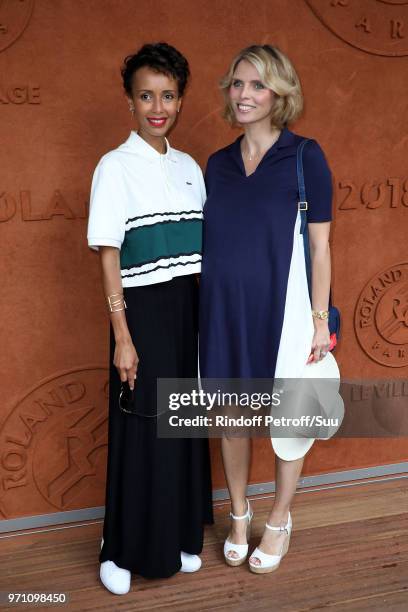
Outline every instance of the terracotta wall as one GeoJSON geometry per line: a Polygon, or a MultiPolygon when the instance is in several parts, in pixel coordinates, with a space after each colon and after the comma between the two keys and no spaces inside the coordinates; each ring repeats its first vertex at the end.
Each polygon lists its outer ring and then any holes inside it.
{"type": "MultiPolygon", "coordinates": [[[[408,279],[407,231],[408,203],[406,96],[408,41],[408,2],[393,0],[258,0],[255,4],[240,0],[79,0],[3,0],[0,4],[0,106],[1,128],[0,167],[1,304],[0,517],[5,518],[103,505],[106,452],[107,361],[108,327],[100,282],[98,259],[86,246],[87,202],[92,172],[100,156],[126,139],[130,128],[130,116],[122,94],[119,68],[124,56],[144,42],[163,39],[181,48],[191,63],[193,79],[171,144],[192,154],[204,166],[209,153],[237,137],[219,116],[221,102],[216,83],[231,57],[240,48],[252,42],[275,43],[290,55],[302,79],[306,102],[305,114],[293,130],[317,139],[327,154],[335,179],[335,219],[333,229],[334,297],[343,314],[343,336],[337,355],[344,377],[406,377],[408,358],[408,320],[394,314],[395,300],[406,312],[408,279]],[[384,325],[392,317],[398,322],[392,332],[384,325]]],[[[306,460],[304,475],[408,460],[406,438],[317,441],[306,460]]],[[[268,441],[257,442],[251,482],[273,480],[273,455],[268,441]]],[[[215,488],[224,486],[217,442],[213,446],[215,488]]]]}

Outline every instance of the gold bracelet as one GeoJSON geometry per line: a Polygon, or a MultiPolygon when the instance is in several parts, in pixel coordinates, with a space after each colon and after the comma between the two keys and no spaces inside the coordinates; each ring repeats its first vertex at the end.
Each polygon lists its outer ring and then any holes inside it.
{"type": "Polygon", "coordinates": [[[329,316],[329,311],[327,310],[319,310],[321,311],[312,310],[312,317],[314,318],[323,320],[327,320],[329,316]]]}
{"type": "Polygon", "coordinates": [[[125,302],[123,293],[114,293],[107,297],[108,304],[108,308],[109,312],[117,312],[123,310],[127,308],[126,302],[125,302]],[[121,296],[118,299],[117,296],[121,296]]]}

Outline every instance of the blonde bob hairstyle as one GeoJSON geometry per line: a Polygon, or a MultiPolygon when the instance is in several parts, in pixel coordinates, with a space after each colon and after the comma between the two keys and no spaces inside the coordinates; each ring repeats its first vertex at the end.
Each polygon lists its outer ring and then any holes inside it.
{"type": "Polygon", "coordinates": [[[232,125],[237,124],[235,114],[231,105],[229,94],[229,89],[232,83],[235,70],[240,61],[247,60],[258,70],[262,83],[276,94],[270,118],[272,127],[281,129],[298,118],[303,110],[303,97],[298,76],[288,57],[277,48],[269,45],[252,45],[240,51],[233,60],[228,71],[220,81],[220,88],[224,94],[225,104],[222,116],[232,125]]]}

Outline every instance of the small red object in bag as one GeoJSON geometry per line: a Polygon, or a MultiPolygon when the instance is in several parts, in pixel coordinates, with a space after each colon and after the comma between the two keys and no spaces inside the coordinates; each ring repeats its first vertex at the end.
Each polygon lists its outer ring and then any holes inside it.
{"type": "Polygon", "coordinates": [[[336,333],[332,333],[330,336],[330,340],[329,351],[333,350],[337,343],[337,338],[336,333]]]}

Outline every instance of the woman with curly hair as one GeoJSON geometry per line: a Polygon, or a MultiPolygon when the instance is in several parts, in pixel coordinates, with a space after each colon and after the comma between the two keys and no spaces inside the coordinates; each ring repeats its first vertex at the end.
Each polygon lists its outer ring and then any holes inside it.
{"type": "Polygon", "coordinates": [[[196,276],[201,267],[202,206],[206,196],[202,173],[196,162],[187,154],[172,148],[166,137],[177,119],[189,74],[188,61],[173,47],[165,43],[145,44],[138,52],[126,58],[122,71],[123,83],[129,108],[137,125],[125,142],[101,158],[93,176],[87,241],[91,248],[99,250],[104,292],[110,317],[109,429],[106,507],[100,563],[100,578],[105,587],[117,595],[129,592],[131,572],[150,578],[168,577],[178,571],[194,572],[200,568],[204,524],[213,522],[208,440],[159,438],[157,431],[156,378],[197,378],[198,289],[196,276]]]}

